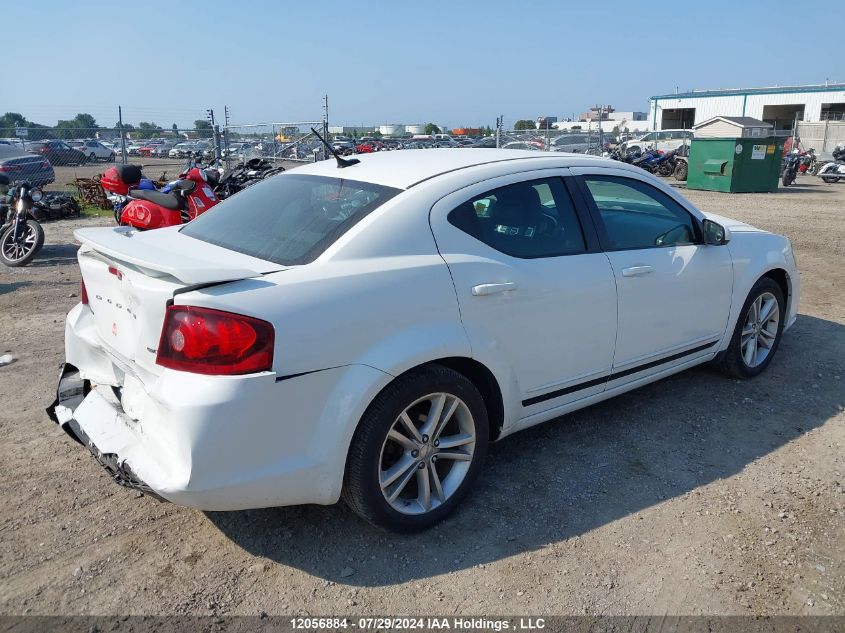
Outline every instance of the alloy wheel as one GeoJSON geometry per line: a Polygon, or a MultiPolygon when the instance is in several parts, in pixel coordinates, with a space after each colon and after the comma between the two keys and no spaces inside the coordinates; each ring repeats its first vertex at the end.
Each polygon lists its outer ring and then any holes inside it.
{"type": "Polygon", "coordinates": [[[14,262],[23,259],[36,247],[37,236],[34,230],[30,227],[26,225],[25,229],[26,233],[19,240],[15,240],[13,234],[14,230],[11,227],[4,235],[1,247],[3,255],[6,260],[14,262]]]}
{"type": "Polygon", "coordinates": [[[405,408],[392,425],[382,445],[379,468],[379,484],[385,499],[393,509],[403,514],[417,515],[426,513],[446,502],[458,489],[470,469],[476,445],[476,430],[475,421],[467,405],[456,395],[440,392],[424,396],[405,408]]]}
{"type": "Polygon", "coordinates": [[[780,318],[778,301],[772,293],[764,292],[753,301],[748,310],[741,333],[740,349],[744,363],[751,368],[757,367],[767,359],[776,341],[778,333],[780,318]]]}

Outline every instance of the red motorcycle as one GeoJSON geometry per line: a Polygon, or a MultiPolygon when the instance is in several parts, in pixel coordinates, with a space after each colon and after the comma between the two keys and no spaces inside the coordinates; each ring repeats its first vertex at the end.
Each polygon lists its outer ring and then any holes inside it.
{"type": "Polygon", "coordinates": [[[219,200],[213,191],[215,175],[197,167],[192,167],[180,175],[180,179],[170,183],[162,190],[156,190],[148,179],[144,178],[139,167],[132,165],[120,165],[108,169],[101,178],[101,183],[115,209],[115,218],[118,224],[147,230],[177,225],[188,222],[217,204],[219,200]]]}

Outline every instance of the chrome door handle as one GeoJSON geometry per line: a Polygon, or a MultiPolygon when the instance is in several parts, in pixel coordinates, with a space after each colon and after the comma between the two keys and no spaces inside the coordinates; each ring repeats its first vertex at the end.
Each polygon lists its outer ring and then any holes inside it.
{"type": "Polygon", "coordinates": [[[516,289],[518,285],[514,282],[507,282],[503,283],[490,283],[473,286],[471,290],[473,296],[485,296],[502,293],[516,289]]]}
{"type": "Polygon", "coordinates": [[[621,274],[625,277],[631,277],[644,275],[653,272],[654,268],[651,266],[645,265],[640,266],[635,266],[623,269],[621,274]]]}

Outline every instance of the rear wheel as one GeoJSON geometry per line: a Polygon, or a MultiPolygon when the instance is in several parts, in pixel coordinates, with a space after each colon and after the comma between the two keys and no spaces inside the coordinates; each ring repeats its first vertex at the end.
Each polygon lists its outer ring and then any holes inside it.
{"type": "Polygon", "coordinates": [[[830,184],[838,182],[839,178],[835,177],[826,176],[822,176],[822,180],[826,183],[830,184]]]}
{"type": "Polygon", "coordinates": [[[688,164],[684,161],[680,161],[676,166],[673,174],[675,179],[679,181],[686,181],[688,173],[688,164]]]}
{"type": "Polygon", "coordinates": [[[96,162],[97,156],[96,158],[96,154],[92,152],[89,156],[88,158],[90,161],[91,162],[96,162]]]}
{"type": "Polygon", "coordinates": [[[36,220],[28,220],[21,235],[16,240],[14,236],[14,225],[10,226],[0,237],[0,261],[7,266],[12,267],[26,266],[35,256],[43,245],[45,238],[43,228],[36,220]]]}
{"type": "Polygon", "coordinates": [[[348,456],[343,486],[343,498],[352,510],[372,524],[395,532],[413,532],[429,528],[452,512],[466,495],[480,472],[488,441],[488,423],[486,407],[480,394],[473,384],[458,372],[438,365],[430,365],[401,376],[379,394],[364,414],[352,440],[348,456]]]}
{"type": "Polygon", "coordinates": [[[785,300],[780,286],[771,278],[763,277],[753,287],[743,307],[732,337],[730,345],[720,365],[720,369],[731,376],[739,378],[753,377],[763,372],[768,366],[777,350],[782,335],[786,314],[785,300]]]}

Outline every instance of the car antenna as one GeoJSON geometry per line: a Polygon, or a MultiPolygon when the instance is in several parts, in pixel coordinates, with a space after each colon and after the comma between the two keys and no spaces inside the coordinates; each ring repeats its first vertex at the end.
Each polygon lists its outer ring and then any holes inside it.
{"type": "Polygon", "coordinates": [[[356,158],[346,159],[342,158],[312,126],[311,130],[324,145],[328,150],[336,159],[338,168],[345,168],[360,163],[360,160],[356,158]]]}

